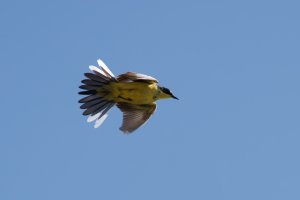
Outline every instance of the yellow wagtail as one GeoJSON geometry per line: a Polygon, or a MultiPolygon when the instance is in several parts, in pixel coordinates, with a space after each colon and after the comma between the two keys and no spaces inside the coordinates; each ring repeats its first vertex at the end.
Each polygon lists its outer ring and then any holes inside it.
{"type": "Polygon", "coordinates": [[[115,104],[123,113],[123,122],[120,130],[126,133],[131,133],[145,123],[155,111],[156,107],[155,101],[161,99],[170,98],[179,99],[173,95],[169,89],[159,86],[157,80],[150,76],[138,73],[128,72],[115,77],[103,61],[99,59],[97,61],[100,68],[93,66],[88,67],[94,73],[87,73],[83,74],[89,79],[82,80],[83,85],[78,88],[85,90],[78,93],[82,95],[89,95],[79,100],[79,103],[84,103],[79,107],[85,110],[82,115],[90,115],[87,121],[90,122],[96,120],[94,127],[96,128],[100,126],[107,117],[108,112],[115,104]]]}

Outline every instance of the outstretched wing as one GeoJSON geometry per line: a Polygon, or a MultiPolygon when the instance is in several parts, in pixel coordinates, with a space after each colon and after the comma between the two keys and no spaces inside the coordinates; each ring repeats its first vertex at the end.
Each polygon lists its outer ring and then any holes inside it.
{"type": "Polygon", "coordinates": [[[123,112],[123,122],[121,127],[119,129],[125,133],[130,133],[134,131],[146,122],[154,112],[156,108],[156,104],[154,103],[150,105],[135,105],[127,103],[118,103],[117,105],[119,109],[123,112]]]}
{"type": "Polygon", "coordinates": [[[131,72],[127,72],[127,73],[119,75],[116,79],[118,80],[116,81],[125,82],[132,82],[139,81],[152,83],[156,82],[157,84],[158,80],[150,76],[138,73],[131,72]]]}

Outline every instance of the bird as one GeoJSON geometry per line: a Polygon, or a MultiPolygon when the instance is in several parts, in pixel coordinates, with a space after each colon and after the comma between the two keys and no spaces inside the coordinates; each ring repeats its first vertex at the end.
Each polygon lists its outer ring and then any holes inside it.
{"type": "Polygon", "coordinates": [[[131,133],[143,125],[152,115],[156,109],[156,100],[171,98],[178,100],[169,89],[158,85],[158,80],[150,76],[139,73],[129,72],[115,76],[107,66],[101,59],[97,59],[98,67],[92,65],[88,67],[92,73],[84,73],[85,79],[81,81],[82,85],[78,87],[83,90],[78,93],[81,95],[87,95],[78,102],[82,104],[79,108],[84,109],[83,115],[88,117],[87,121],[90,122],[96,121],[94,127],[97,128],[101,125],[108,116],[108,112],[112,107],[117,106],[123,114],[123,119],[121,127],[119,128],[123,133],[127,134],[131,133]]]}

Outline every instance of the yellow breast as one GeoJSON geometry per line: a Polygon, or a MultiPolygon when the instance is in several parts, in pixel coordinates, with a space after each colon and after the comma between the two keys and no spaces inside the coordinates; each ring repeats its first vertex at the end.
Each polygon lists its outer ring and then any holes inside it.
{"type": "Polygon", "coordinates": [[[157,97],[158,87],[156,83],[135,82],[113,82],[110,84],[112,91],[112,95],[115,102],[125,102],[135,104],[152,104],[155,100],[156,95],[157,97]]]}

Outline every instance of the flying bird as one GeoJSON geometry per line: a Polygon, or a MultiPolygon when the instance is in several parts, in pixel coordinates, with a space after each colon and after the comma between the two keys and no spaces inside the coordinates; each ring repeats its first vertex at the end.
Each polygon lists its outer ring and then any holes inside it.
{"type": "Polygon", "coordinates": [[[78,88],[85,90],[78,93],[81,95],[88,95],[78,101],[83,104],[79,107],[84,110],[83,115],[89,116],[87,120],[89,122],[96,121],[94,127],[97,128],[104,122],[108,115],[108,111],[115,105],[123,112],[123,121],[120,130],[126,133],[130,133],[134,131],[142,125],[149,119],[156,109],[156,101],[160,99],[172,98],[177,99],[168,88],[159,86],[157,80],[150,76],[138,73],[130,72],[125,73],[118,76],[115,76],[101,59],[97,60],[99,67],[88,66],[92,73],[86,73],[84,74],[87,79],[80,81],[84,84],[78,88]]]}

